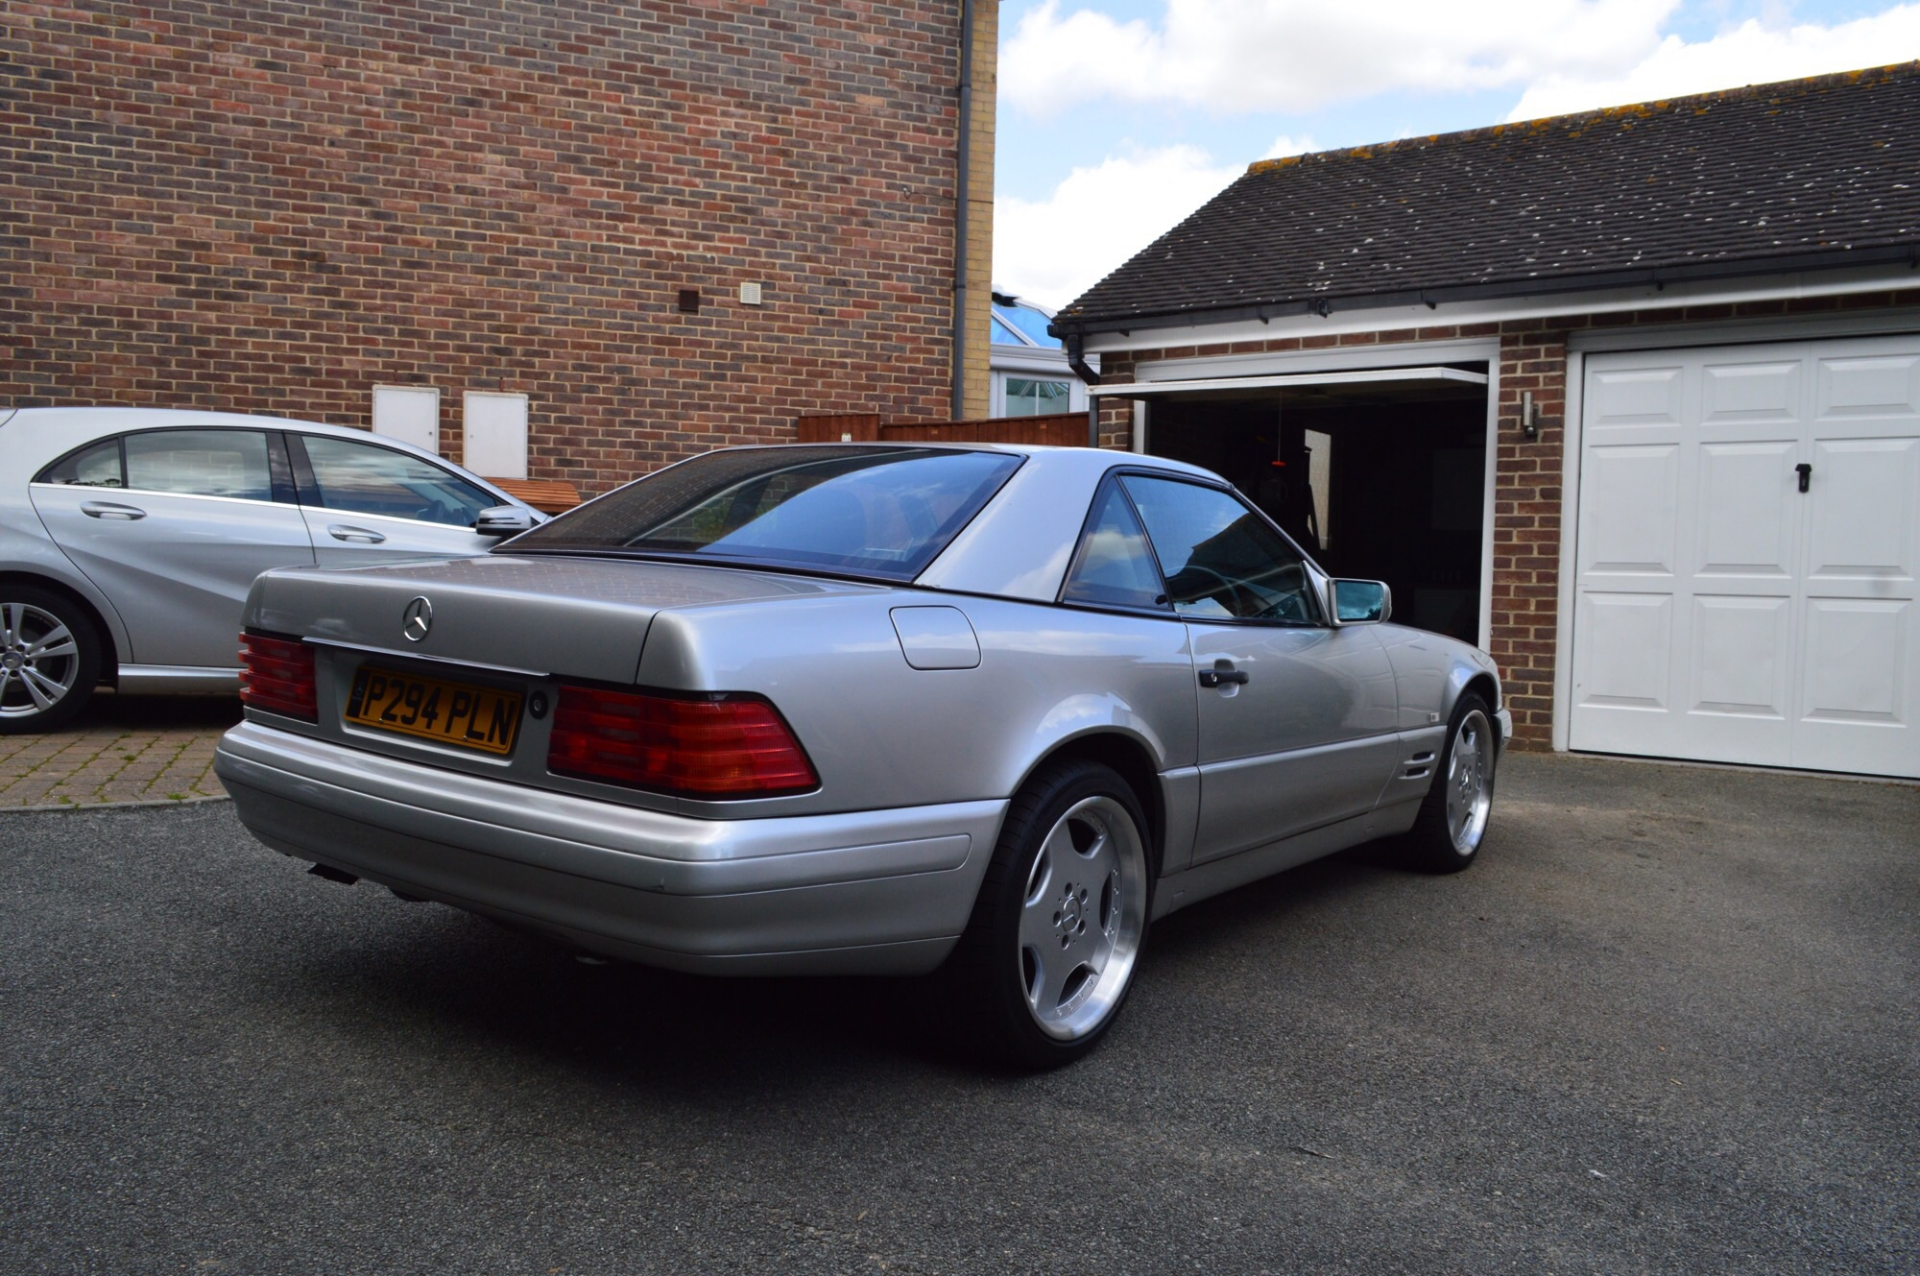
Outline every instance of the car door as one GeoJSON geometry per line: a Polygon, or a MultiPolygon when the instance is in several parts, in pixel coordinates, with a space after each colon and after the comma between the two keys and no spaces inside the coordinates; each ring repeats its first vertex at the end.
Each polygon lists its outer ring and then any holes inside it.
{"type": "Polygon", "coordinates": [[[1195,864],[1265,845],[1284,837],[1365,813],[1378,801],[1396,758],[1397,696],[1393,672],[1381,642],[1369,627],[1340,628],[1327,623],[1304,558],[1268,521],[1229,490],[1177,478],[1131,473],[1121,477],[1157,558],[1171,606],[1187,627],[1198,688],[1198,760],[1201,777],[1200,815],[1194,858],[1195,864]]]}
{"type": "Polygon", "coordinates": [[[307,529],[317,562],[326,566],[355,566],[408,557],[479,554],[498,543],[471,530],[481,510],[502,505],[502,499],[445,468],[419,456],[370,441],[290,432],[287,437],[307,529]]]}
{"type": "Polygon", "coordinates": [[[135,432],[95,443],[47,467],[30,486],[32,503],[55,543],[108,598],[124,622],[131,650],[119,654],[124,663],[154,666],[234,668],[243,605],[254,577],[269,568],[313,563],[314,557],[300,509],[294,501],[289,468],[277,431],[225,428],[181,428],[135,432]]]}

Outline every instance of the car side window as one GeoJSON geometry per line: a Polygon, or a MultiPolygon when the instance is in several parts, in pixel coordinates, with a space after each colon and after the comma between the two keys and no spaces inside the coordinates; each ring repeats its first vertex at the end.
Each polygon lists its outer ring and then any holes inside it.
{"type": "Polygon", "coordinates": [[[121,441],[124,449],[126,487],[134,490],[264,501],[274,499],[267,435],[263,431],[221,429],[217,430],[164,430],[126,435],[121,441]]]}
{"type": "Polygon", "coordinates": [[[1094,605],[1169,610],[1169,602],[1144,531],[1124,490],[1116,483],[1108,483],[1096,498],[1090,520],[1067,576],[1060,600],[1094,605]]]}
{"type": "Polygon", "coordinates": [[[125,485],[125,474],[118,437],[95,444],[72,453],[51,465],[38,476],[36,481],[50,484],[122,489],[125,485]]]}
{"type": "Polygon", "coordinates": [[[502,504],[497,497],[426,460],[387,447],[331,437],[300,435],[311,470],[311,486],[303,485],[302,500],[335,511],[405,519],[464,527],[473,526],[482,510],[502,504]]]}
{"type": "Polygon", "coordinates": [[[1255,511],[1227,491],[1194,483],[1135,474],[1120,480],[1137,508],[1158,561],[1175,612],[1194,619],[1240,619],[1287,623],[1316,623],[1318,612],[1311,599],[1311,580],[1302,556],[1255,511]]]}

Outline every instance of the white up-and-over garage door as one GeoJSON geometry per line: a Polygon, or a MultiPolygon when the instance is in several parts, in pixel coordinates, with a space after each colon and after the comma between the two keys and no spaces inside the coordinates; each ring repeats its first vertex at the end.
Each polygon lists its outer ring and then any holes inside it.
{"type": "Polygon", "coordinates": [[[1920,336],[1592,355],[1586,364],[1576,537],[1569,745],[1575,749],[1920,778],[1920,634],[1916,634],[1916,575],[1920,570],[1920,336]]]}

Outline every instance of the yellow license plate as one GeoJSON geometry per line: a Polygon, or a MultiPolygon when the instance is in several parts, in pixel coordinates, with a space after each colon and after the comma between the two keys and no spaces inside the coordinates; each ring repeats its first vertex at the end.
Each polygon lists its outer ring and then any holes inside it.
{"type": "Polygon", "coordinates": [[[521,714],[522,694],[363,666],[355,674],[344,718],[351,723],[501,755],[512,752],[521,714]]]}

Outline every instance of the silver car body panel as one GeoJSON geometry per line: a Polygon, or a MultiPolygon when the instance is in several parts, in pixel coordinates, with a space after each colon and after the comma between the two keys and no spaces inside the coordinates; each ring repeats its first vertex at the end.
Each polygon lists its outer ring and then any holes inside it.
{"type": "Polygon", "coordinates": [[[1091,749],[1153,779],[1146,799],[1158,854],[1156,916],[1306,860],[1409,827],[1431,786],[1454,701],[1492,663],[1464,643],[1387,624],[1295,625],[1188,621],[1171,614],[1064,606],[1054,601],[1095,488],[1114,465],[1203,472],[1130,454],[1034,449],[1000,493],[911,586],[848,581],[765,570],[619,558],[500,553],[478,559],[268,572],[253,585],[246,624],[311,640],[317,650],[318,722],[303,724],[256,711],[223,741],[215,761],[245,823],[278,850],[554,934],[586,949],[691,969],[900,972],[932,968],[964,927],[1008,803],[1035,770],[1063,750],[1091,749]],[[349,724],[341,716],[356,669],[367,663],[533,692],[567,681],[767,697],[791,727],[820,779],[809,792],[728,802],[661,794],[547,772],[552,716],[526,715],[513,754],[502,758],[349,724]],[[418,643],[402,636],[403,613],[415,597],[431,599],[434,624],[418,643]],[[1198,676],[1227,664],[1248,674],[1246,683],[1202,688],[1198,676]]]}
{"type": "Polygon", "coordinates": [[[1029,458],[994,499],[921,574],[916,583],[923,588],[1051,603],[1058,595],[1096,487],[1115,465],[1143,461],[1149,468],[1219,482],[1212,472],[1181,462],[1080,448],[1034,449],[1001,446],[990,450],[1018,453],[1029,458]]]}
{"type": "Polygon", "coordinates": [[[155,665],[233,667],[238,633],[234,626],[254,577],[271,568],[315,561],[299,506],[283,503],[144,491],[32,484],[29,495],[48,533],[77,569],[114,601],[129,636],[129,647],[120,653],[125,662],[155,665]],[[100,514],[101,509],[133,512],[133,519],[100,514]]]}
{"type": "Polygon", "coordinates": [[[731,973],[803,969],[813,973],[909,973],[937,965],[964,926],[1007,804],[992,801],[790,818],[703,820],[499,784],[246,723],[227,734],[220,746],[220,773],[256,837],[290,854],[326,862],[397,889],[441,899],[562,935],[589,948],[690,970],[719,965],[731,973]]]}
{"type": "Polygon", "coordinates": [[[118,675],[118,689],[129,694],[202,694],[232,692],[238,685],[238,670],[188,666],[172,666],[120,664],[118,675]]]}
{"type": "MultiPolygon", "coordinates": [[[[31,477],[62,456],[99,439],[147,430],[205,427],[253,429],[367,441],[430,461],[493,494],[502,505],[530,508],[468,471],[420,448],[363,430],[308,421],[237,413],[117,408],[19,408],[0,421],[0,572],[62,586],[83,598],[103,621],[120,666],[123,691],[168,692],[180,689],[184,669],[209,671],[199,690],[235,684],[237,624],[252,578],[266,568],[314,563],[316,541],[298,504],[170,493],[30,483],[31,477]]],[[[499,543],[463,528],[359,515],[355,520],[379,524],[381,561],[420,555],[481,554],[499,543]]],[[[325,526],[351,520],[323,519],[319,538],[333,546],[325,526]]],[[[357,546],[354,561],[370,561],[366,546],[357,546]]]]}
{"type": "Polygon", "coordinates": [[[389,563],[401,558],[483,554],[498,546],[500,539],[481,536],[471,528],[356,512],[340,512],[321,507],[301,506],[301,512],[315,561],[323,566],[342,567],[389,563]]]}

